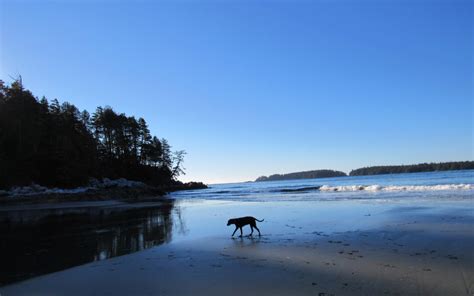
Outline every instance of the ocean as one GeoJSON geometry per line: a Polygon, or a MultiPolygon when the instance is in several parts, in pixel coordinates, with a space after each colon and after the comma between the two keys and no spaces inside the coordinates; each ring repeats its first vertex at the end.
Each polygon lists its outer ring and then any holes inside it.
{"type": "Polygon", "coordinates": [[[380,201],[424,199],[422,200],[465,200],[474,198],[474,170],[461,170],[459,171],[448,171],[360,176],[353,176],[329,178],[307,179],[276,181],[235,183],[209,185],[208,189],[201,190],[181,191],[170,194],[171,198],[182,199],[225,200],[254,201],[310,201],[365,200],[380,201]]]}

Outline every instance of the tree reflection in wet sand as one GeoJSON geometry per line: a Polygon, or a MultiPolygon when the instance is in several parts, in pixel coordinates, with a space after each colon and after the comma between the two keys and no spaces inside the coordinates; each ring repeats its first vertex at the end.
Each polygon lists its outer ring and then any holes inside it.
{"type": "Polygon", "coordinates": [[[171,199],[163,202],[139,206],[135,204],[108,207],[9,211],[0,212],[0,286],[44,274],[61,270],[90,262],[132,253],[170,241],[173,226],[172,211],[174,203],[171,199]]]}

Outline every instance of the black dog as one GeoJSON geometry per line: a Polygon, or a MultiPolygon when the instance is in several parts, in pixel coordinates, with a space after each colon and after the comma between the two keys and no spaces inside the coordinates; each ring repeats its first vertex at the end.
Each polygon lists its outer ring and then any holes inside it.
{"type": "Polygon", "coordinates": [[[249,216],[246,217],[236,218],[228,220],[227,226],[234,224],[236,227],[232,235],[233,237],[235,233],[239,227],[241,233],[240,237],[242,237],[242,227],[246,225],[250,225],[251,229],[250,237],[252,235],[254,230],[252,229],[255,228],[258,232],[260,237],[260,231],[256,225],[255,221],[262,222],[265,220],[259,220],[253,217],[249,216]]]}

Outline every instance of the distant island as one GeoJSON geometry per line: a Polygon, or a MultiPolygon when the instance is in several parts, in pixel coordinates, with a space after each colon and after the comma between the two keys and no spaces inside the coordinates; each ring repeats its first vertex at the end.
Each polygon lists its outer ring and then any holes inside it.
{"type": "Polygon", "coordinates": [[[339,171],[329,170],[323,169],[325,170],[317,170],[298,172],[291,173],[285,174],[275,174],[268,176],[262,176],[256,179],[255,182],[270,181],[284,180],[303,179],[325,178],[332,177],[336,177],[347,176],[346,173],[339,171]]]}
{"type": "Polygon", "coordinates": [[[419,172],[444,171],[453,170],[461,170],[474,169],[474,161],[460,161],[458,162],[430,163],[425,163],[410,165],[375,166],[369,167],[359,168],[351,171],[349,175],[353,176],[372,175],[385,174],[414,173],[419,172]]]}
{"type": "MultiPolygon", "coordinates": [[[[458,170],[463,170],[474,169],[474,161],[461,161],[457,162],[431,163],[425,163],[409,165],[398,165],[378,166],[366,167],[353,170],[349,173],[349,176],[359,176],[368,175],[389,174],[411,173],[422,172],[441,171],[458,170]]],[[[262,176],[257,178],[255,182],[284,180],[303,179],[308,179],[323,178],[347,176],[347,174],[341,171],[329,170],[325,169],[323,170],[316,170],[297,172],[285,174],[276,174],[268,176],[262,176]]]]}
{"type": "MultiPolygon", "coordinates": [[[[148,194],[156,196],[170,191],[184,189],[205,188],[205,184],[192,182],[185,184],[176,179],[184,173],[183,163],[185,151],[171,151],[171,146],[166,139],[157,137],[151,134],[145,119],[118,113],[108,106],[98,107],[92,114],[85,110],[81,111],[71,103],[65,102],[61,104],[55,99],[48,101],[45,97],[39,98],[23,87],[21,78],[8,85],[0,80],[0,196],[15,193],[26,195],[33,193],[78,192],[93,191],[94,195],[110,191],[112,187],[121,188],[119,192],[125,192],[125,186],[130,191],[132,186],[136,195],[148,194]]],[[[115,188],[111,195],[118,196],[115,188]]]]}

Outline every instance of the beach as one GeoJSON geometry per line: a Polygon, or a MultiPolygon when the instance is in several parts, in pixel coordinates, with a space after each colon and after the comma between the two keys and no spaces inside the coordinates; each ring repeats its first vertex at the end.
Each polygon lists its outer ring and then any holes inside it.
{"type": "Polygon", "coordinates": [[[474,296],[474,157],[473,82],[474,0],[304,1],[215,1],[70,1],[0,0],[0,296],[143,296],[279,296],[364,296],[474,296]]]}
{"type": "MultiPolygon", "coordinates": [[[[474,215],[471,201],[414,201],[410,203],[395,201],[301,201],[297,202],[279,201],[256,202],[197,200],[184,199],[175,201],[171,213],[173,224],[168,238],[165,243],[130,254],[92,262],[61,271],[43,275],[1,287],[1,295],[241,295],[354,295],[471,295],[474,291],[474,215]],[[250,215],[266,220],[258,224],[263,236],[230,238],[234,228],[226,226],[227,218],[250,215]]],[[[244,230],[244,236],[251,231],[247,226],[244,230]]]]}

